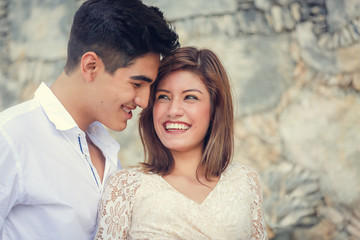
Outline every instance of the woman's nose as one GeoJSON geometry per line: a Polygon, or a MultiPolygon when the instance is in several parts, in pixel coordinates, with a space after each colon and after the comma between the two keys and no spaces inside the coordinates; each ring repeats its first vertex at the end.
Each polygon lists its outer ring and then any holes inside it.
{"type": "Polygon", "coordinates": [[[180,104],[182,103],[176,100],[173,100],[170,105],[168,111],[168,115],[173,117],[176,116],[180,116],[184,114],[184,108],[182,104],[180,104]]]}

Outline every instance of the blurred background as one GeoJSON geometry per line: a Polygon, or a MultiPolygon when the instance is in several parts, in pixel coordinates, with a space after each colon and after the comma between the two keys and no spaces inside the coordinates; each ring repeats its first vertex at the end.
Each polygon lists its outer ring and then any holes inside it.
{"type": "MultiPolygon", "coordinates": [[[[163,0],[143,0],[148,5],[158,6],[179,34],[182,46],[193,46],[212,49],[222,59],[231,80],[236,111],[235,146],[234,160],[255,168],[261,174],[264,197],[264,210],[270,238],[279,240],[360,239],[360,24],[360,0],[183,0],[179,1],[163,0]]],[[[52,83],[61,72],[65,64],[68,35],[74,13],[83,1],[79,0],[0,0],[0,110],[31,98],[40,82],[52,83]]],[[[110,132],[121,144],[119,158],[124,168],[128,168],[143,160],[143,152],[137,129],[137,120],[132,120],[125,131],[120,133],[110,132]]]]}

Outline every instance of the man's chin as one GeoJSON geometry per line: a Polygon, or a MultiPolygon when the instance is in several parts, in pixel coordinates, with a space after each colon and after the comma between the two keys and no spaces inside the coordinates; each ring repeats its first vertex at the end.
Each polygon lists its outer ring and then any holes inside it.
{"type": "Polygon", "coordinates": [[[107,128],[113,131],[117,131],[118,132],[122,131],[127,127],[127,123],[126,122],[120,125],[110,125],[112,126],[105,125],[107,128]]]}

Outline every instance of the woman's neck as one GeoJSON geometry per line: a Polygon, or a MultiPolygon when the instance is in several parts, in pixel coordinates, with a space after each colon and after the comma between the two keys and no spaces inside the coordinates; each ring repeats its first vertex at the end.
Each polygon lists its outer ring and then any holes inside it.
{"type": "Polygon", "coordinates": [[[170,175],[179,176],[183,176],[188,178],[197,179],[204,179],[205,177],[205,171],[201,166],[198,170],[198,167],[201,161],[202,157],[202,151],[201,149],[197,149],[195,150],[184,152],[178,152],[172,151],[172,153],[174,160],[174,167],[170,174],[170,175]]]}

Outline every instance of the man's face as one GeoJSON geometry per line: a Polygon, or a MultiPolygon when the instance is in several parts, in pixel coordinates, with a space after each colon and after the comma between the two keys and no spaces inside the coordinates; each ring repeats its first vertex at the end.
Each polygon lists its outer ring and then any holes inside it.
{"type": "Polygon", "coordinates": [[[132,119],[132,111],[138,106],[142,108],[147,107],[150,93],[150,87],[157,77],[160,58],[160,54],[151,53],[147,54],[135,59],[132,64],[126,67],[117,69],[113,75],[110,74],[104,70],[97,75],[95,81],[96,92],[93,100],[91,101],[93,105],[92,110],[95,120],[100,122],[110,129],[116,131],[121,131],[127,127],[127,120],[132,119]]]}

